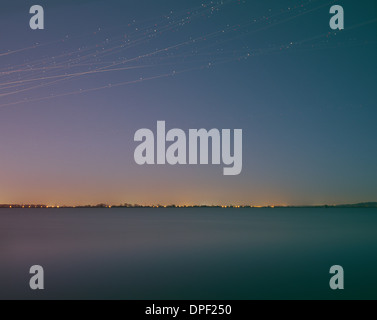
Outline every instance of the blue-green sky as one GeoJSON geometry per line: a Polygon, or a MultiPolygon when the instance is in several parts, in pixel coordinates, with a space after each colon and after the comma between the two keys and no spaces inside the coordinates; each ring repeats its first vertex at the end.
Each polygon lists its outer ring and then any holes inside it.
{"type": "Polygon", "coordinates": [[[375,1],[301,1],[253,0],[237,1],[155,0],[41,1],[3,0],[0,9],[0,203],[93,204],[103,202],[116,205],[123,202],[151,204],[323,204],[375,201],[377,194],[377,60],[377,5],[375,1]],[[157,120],[165,120],[168,128],[195,129],[243,129],[243,170],[240,176],[227,177],[222,175],[222,166],[138,166],[134,160],[134,132],[141,128],[155,129],[157,120]],[[45,8],[45,30],[32,31],[29,27],[29,7],[36,3],[45,8]],[[335,32],[329,28],[330,8],[334,4],[342,5],[345,12],[345,31],[335,32]]]}

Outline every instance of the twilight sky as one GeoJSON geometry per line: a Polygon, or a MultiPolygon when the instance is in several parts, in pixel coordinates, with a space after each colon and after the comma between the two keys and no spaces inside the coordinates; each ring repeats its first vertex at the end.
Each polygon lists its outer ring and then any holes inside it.
{"type": "Polygon", "coordinates": [[[69,205],[106,203],[181,204],[324,204],[376,201],[377,191],[377,42],[377,1],[271,0],[174,1],[138,0],[61,0],[47,1],[1,0],[0,10],[0,203],[37,203],[69,205]],[[167,129],[243,129],[243,170],[240,176],[222,176],[222,166],[137,166],[133,155],[137,144],[133,140],[135,131],[142,128],[156,129],[157,120],[166,120],[167,129]],[[329,9],[334,4],[343,5],[345,12],[345,30],[336,33],[329,28],[329,9]],[[29,27],[29,8],[36,3],[45,8],[45,30],[32,31],[29,27]]]}

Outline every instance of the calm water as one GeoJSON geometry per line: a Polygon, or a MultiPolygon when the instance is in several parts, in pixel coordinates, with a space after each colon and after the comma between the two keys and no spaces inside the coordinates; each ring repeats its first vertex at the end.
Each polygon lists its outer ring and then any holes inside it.
{"type": "Polygon", "coordinates": [[[0,214],[0,299],[19,298],[46,299],[268,299],[377,299],[377,209],[371,209],[142,209],[87,209],[31,210],[1,209],[0,214]],[[29,289],[29,268],[36,264],[44,266],[46,291],[34,292],[29,289]],[[345,273],[345,291],[332,291],[329,287],[329,268],[335,264],[343,266],[345,273]]]}

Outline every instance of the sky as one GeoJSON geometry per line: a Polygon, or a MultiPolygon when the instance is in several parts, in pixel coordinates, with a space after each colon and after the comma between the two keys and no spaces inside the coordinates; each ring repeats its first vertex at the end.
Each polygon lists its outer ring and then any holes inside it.
{"type": "Polygon", "coordinates": [[[376,201],[377,191],[377,98],[377,1],[273,0],[172,1],[141,0],[47,1],[2,0],[0,11],[0,203],[38,203],[50,205],[119,204],[123,203],[160,204],[282,205],[333,204],[376,201]],[[140,166],[135,163],[134,151],[138,144],[133,139],[137,129],[148,128],[155,132],[158,120],[164,120],[168,129],[243,129],[243,170],[239,176],[223,176],[222,165],[140,166]],[[29,8],[36,4],[43,5],[45,12],[45,30],[31,30],[29,26],[29,8]],[[335,4],[343,6],[345,14],[345,29],[341,31],[330,30],[330,7],[335,4]]]}

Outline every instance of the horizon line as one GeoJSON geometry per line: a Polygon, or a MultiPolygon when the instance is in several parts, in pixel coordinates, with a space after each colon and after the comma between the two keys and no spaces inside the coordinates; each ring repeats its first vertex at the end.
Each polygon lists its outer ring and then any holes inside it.
{"type": "Polygon", "coordinates": [[[203,204],[185,205],[179,205],[173,204],[167,205],[155,204],[151,205],[131,204],[126,203],[118,205],[111,205],[102,203],[95,205],[57,205],[35,204],[0,204],[0,209],[33,209],[37,208],[46,209],[51,209],[68,208],[72,209],[77,208],[143,208],[211,208],[291,208],[314,207],[377,207],[377,201],[375,202],[363,202],[359,203],[339,204],[322,204],[300,205],[241,205],[222,205],[218,204],[208,205],[203,204]]]}

